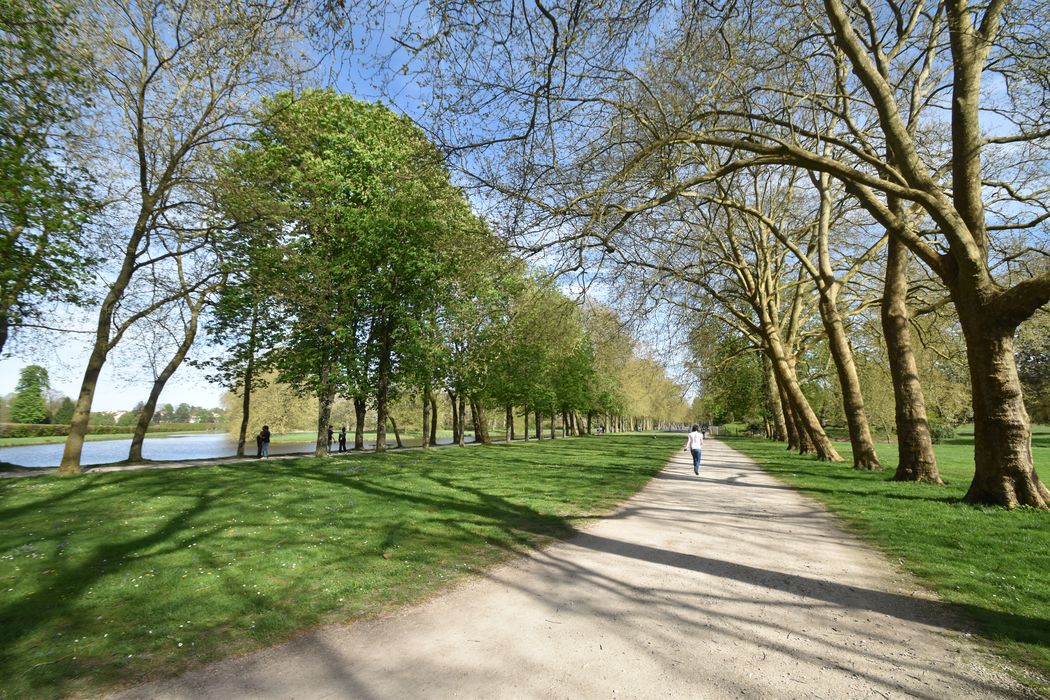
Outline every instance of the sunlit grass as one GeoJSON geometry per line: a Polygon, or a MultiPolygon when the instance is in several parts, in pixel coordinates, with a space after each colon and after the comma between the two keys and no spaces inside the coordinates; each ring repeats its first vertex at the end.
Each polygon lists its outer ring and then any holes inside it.
{"type": "MultiPolygon", "coordinates": [[[[1031,667],[1050,678],[1050,513],[1023,508],[1012,511],[991,507],[974,507],[961,503],[974,472],[972,438],[961,437],[948,444],[934,446],[945,487],[890,481],[897,463],[896,445],[878,444],[878,454],[886,470],[879,473],[855,471],[849,466],[851,454],[848,443],[835,443],[846,459],[846,464],[830,464],[784,451],[784,445],[759,439],[731,438],[727,443],[757,460],[771,473],[821,501],[852,526],[855,531],[877,545],[939,593],[943,599],[959,605],[1006,655],[1031,667]]],[[[1036,430],[1033,452],[1038,472],[1050,478],[1050,433],[1036,430]]]]}
{"type": "Polygon", "coordinates": [[[94,474],[75,478],[41,477],[0,481],[0,697],[49,697],[98,693],[121,683],[172,674],[214,659],[276,643],[314,625],[371,615],[433,594],[457,580],[570,531],[573,525],[608,510],[641,487],[681,445],[681,436],[607,436],[505,446],[399,452],[342,459],[298,458],[178,470],[94,474]]]}

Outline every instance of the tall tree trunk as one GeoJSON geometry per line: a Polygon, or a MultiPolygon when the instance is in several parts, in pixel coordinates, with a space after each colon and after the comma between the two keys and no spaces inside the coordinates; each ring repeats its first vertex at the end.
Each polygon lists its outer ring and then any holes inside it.
{"type": "Polygon", "coordinates": [[[779,332],[766,319],[764,324],[767,330],[767,346],[776,375],[789,400],[800,431],[800,447],[804,448],[808,443],[813,446],[818,458],[825,461],[839,462],[843,461],[828,438],[799,385],[791,361],[787,356],[779,336],[779,332]]]}
{"type": "Polygon", "coordinates": [[[190,305],[190,317],[189,322],[185,328],[184,338],[173,356],[155,379],[148,398],[138,418],[129,451],[128,460],[133,462],[142,461],[142,447],[146,433],[155,411],[158,400],[167,382],[184,360],[195,339],[198,327],[198,319],[204,300],[197,305],[190,305]]]}
{"type": "Polygon", "coordinates": [[[770,360],[765,353],[761,353],[764,375],[764,385],[767,402],[772,419],[772,439],[778,441],[784,441],[788,439],[788,431],[783,408],[782,398],[770,360]]]}
{"type": "Polygon", "coordinates": [[[513,407],[511,404],[507,404],[505,412],[505,441],[509,444],[514,440],[514,418],[513,407]]]}
{"type": "Polygon", "coordinates": [[[245,457],[245,448],[247,429],[249,422],[251,402],[251,396],[253,387],[254,361],[254,357],[250,357],[247,364],[243,382],[242,409],[242,416],[239,427],[236,457],[245,457]]]}
{"type": "Polygon", "coordinates": [[[894,480],[942,484],[933,449],[923,392],[911,343],[907,302],[907,286],[908,250],[895,237],[891,237],[888,246],[885,286],[881,307],[881,316],[895,400],[895,414],[899,459],[894,480]]]}
{"type": "Polygon", "coordinates": [[[523,407],[523,438],[526,443],[529,439],[529,428],[530,406],[526,404],[523,407]]]}
{"type": "Polygon", "coordinates": [[[404,447],[396,421],[392,413],[389,413],[388,416],[392,430],[394,431],[397,448],[402,448],[404,447]]]}
{"type": "Polygon", "coordinates": [[[550,440],[556,440],[556,429],[557,411],[552,411],[550,417],[550,440]]]}
{"type": "Polygon", "coordinates": [[[429,395],[431,406],[432,419],[430,427],[429,443],[432,447],[437,445],[437,432],[438,416],[436,396],[434,392],[430,392],[429,395]]]}
{"type": "Polygon", "coordinates": [[[461,391],[458,395],[459,433],[457,443],[461,447],[465,446],[466,417],[466,407],[465,394],[461,391]]]}
{"type": "Polygon", "coordinates": [[[819,293],[819,306],[821,318],[828,340],[828,345],[838,376],[853,455],[853,467],[859,470],[880,471],[882,467],[876,452],[865,409],[862,391],[853,355],[837,304],[837,287],[832,287],[819,293]]]}
{"type": "Polygon", "coordinates": [[[474,399],[470,398],[468,402],[471,414],[475,442],[482,442],[481,437],[483,429],[480,425],[478,407],[474,399]]]}
{"type": "Polygon", "coordinates": [[[447,390],[446,392],[450,401],[452,420],[452,444],[459,444],[462,427],[462,423],[458,403],[458,394],[451,390],[447,390]]]}
{"type": "Polygon", "coordinates": [[[541,411],[537,409],[535,412],[535,434],[537,442],[542,440],[542,415],[541,411]]]}
{"type": "Polygon", "coordinates": [[[1029,418],[1025,408],[1014,356],[1014,326],[1006,327],[976,299],[959,291],[957,287],[951,290],[967,346],[967,356],[972,386],[975,435],[975,476],[964,499],[967,503],[997,505],[1009,508],[1022,505],[1043,509],[1050,509],[1050,489],[1040,481],[1033,464],[1029,418]]]}
{"type": "Polygon", "coordinates": [[[258,330],[259,310],[258,304],[254,304],[251,316],[248,341],[249,345],[249,352],[243,382],[242,409],[242,416],[238,432],[237,457],[244,457],[247,429],[249,423],[251,399],[253,387],[256,344],[258,330]]]}
{"type": "Polygon", "coordinates": [[[589,410],[586,416],[586,435],[592,435],[592,429],[593,413],[589,410]]]}
{"type": "Polygon", "coordinates": [[[778,391],[785,420],[785,428],[787,436],[787,451],[799,451],[801,447],[801,443],[796,419],[789,400],[786,393],[782,387],[778,387],[778,391]]]}
{"type": "Polygon", "coordinates": [[[430,391],[428,387],[422,394],[422,399],[423,407],[422,412],[421,447],[425,449],[429,447],[429,442],[428,437],[430,432],[431,420],[431,410],[430,391]]]}
{"type": "Polygon", "coordinates": [[[376,394],[377,408],[376,442],[375,452],[386,452],[386,424],[388,417],[388,405],[391,376],[391,360],[394,325],[393,318],[387,317],[382,320],[380,331],[380,343],[378,354],[376,394]]]}
{"type": "Polygon", "coordinates": [[[319,382],[317,432],[315,451],[315,456],[321,457],[329,455],[329,443],[328,432],[331,426],[331,411],[335,395],[335,388],[334,383],[330,381],[331,373],[331,368],[326,352],[319,371],[319,382]]]}
{"type": "Polygon", "coordinates": [[[364,451],[364,433],[367,405],[365,397],[361,396],[355,396],[353,400],[355,415],[355,425],[354,450],[359,451],[364,451]]]}
{"type": "Polygon", "coordinates": [[[475,439],[483,444],[491,444],[491,439],[485,417],[483,406],[475,399],[471,400],[472,411],[475,422],[475,439]]]}
{"type": "Polygon", "coordinates": [[[111,338],[115,313],[131,281],[140,245],[147,231],[148,223],[153,218],[155,201],[151,194],[142,192],[143,199],[135,226],[126,246],[120,270],[110,287],[99,309],[94,340],[92,344],[59,467],[56,473],[64,475],[81,474],[80,462],[84,440],[88,429],[92,404],[99,377],[107,359],[108,353],[119,338],[111,338]]]}

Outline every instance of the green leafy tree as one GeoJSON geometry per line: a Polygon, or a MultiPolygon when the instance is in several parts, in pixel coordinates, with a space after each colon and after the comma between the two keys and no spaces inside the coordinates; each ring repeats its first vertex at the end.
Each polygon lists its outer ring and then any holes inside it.
{"type": "Polygon", "coordinates": [[[49,422],[45,395],[49,388],[49,378],[47,370],[43,367],[38,365],[29,365],[21,370],[19,381],[16,387],[15,395],[11,403],[10,414],[12,422],[19,423],[40,424],[49,422]]]}
{"type": "Polygon", "coordinates": [[[72,417],[75,405],[71,398],[67,396],[63,396],[59,405],[54,414],[54,422],[60,424],[68,424],[72,417]]]}
{"type": "Polygon", "coordinates": [[[284,93],[265,103],[259,120],[265,125],[227,161],[231,181],[243,184],[229,199],[229,213],[236,221],[254,222],[253,246],[274,251],[263,273],[286,333],[270,356],[283,381],[319,398],[317,453],[326,454],[332,402],[341,391],[359,397],[367,383],[377,407],[377,450],[385,449],[386,410],[400,361],[419,336],[418,325],[433,307],[436,284],[447,264],[444,247],[469,221],[469,211],[460,193],[450,184],[439,153],[408,120],[379,105],[363,103],[329,90],[312,90],[298,96],[284,93]]]}
{"type": "Polygon", "coordinates": [[[176,407],[173,414],[173,421],[179,423],[188,423],[190,419],[192,408],[188,403],[183,402],[176,407]]]}
{"type": "Polygon", "coordinates": [[[71,134],[87,93],[84,56],[80,54],[72,3],[49,0],[0,0],[0,232],[0,353],[13,329],[38,317],[47,302],[81,302],[80,287],[92,262],[83,234],[83,226],[94,205],[90,198],[90,184],[84,174],[71,167],[67,155],[71,134]]]}

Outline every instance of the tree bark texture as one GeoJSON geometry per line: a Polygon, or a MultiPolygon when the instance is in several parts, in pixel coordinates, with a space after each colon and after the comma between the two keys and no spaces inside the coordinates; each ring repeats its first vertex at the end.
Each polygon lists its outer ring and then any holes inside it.
{"type": "Polygon", "coordinates": [[[784,441],[788,439],[788,435],[783,408],[782,399],[771,362],[766,354],[761,353],[764,375],[764,380],[767,402],[772,417],[773,429],[772,439],[778,441],[784,441]]]}
{"type": "Polygon", "coordinates": [[[254,305],[249,330],[249,354],[246,364],[243,382],[242,409],[242,417],[238,434],[238,442],[236,456],[244,457],[247,431],[247,427],[249,423],[251,400],[251,396],[253,388],[256,342],[258,331],[259,310],[258,305],[254,305]]]}
{"type": "Polygon", "coordinates": [[[437,428],[438,416],[436,396],[433,392],[429,392],[429,397],[431,408],[432,418],[430,426],[429,445],[433,446],[437,446],[437,428]]]}
{"type": "Polygon", "coordinates": [[[491,439],[486,421],[483,407],[479,401],[471,399],[472,411],[475,421],[475,439],[482,444],[491,444],[491,439]]]}
{"type": "Polygon", "coordinates": [[[353,400],[355,415],[355,425],[354,450],[360,451],[364,451],[364,434],[367,404],[364,396],[355,396],[353,400]]]}
{"type": "Polygon", "coordinates": [[[404,447],[396,421],[392,414],[388,414],[388,416],[392,430],[394,431],[395,436],[396,444],[399,449],[404,447]]]}
{"type": "Polygon", "coordinates": [[[1013,327],[1001,327],[994,317],[972,300],[956,300],[956,306],[967,346],[967,354],[972,386],[975,433],[975,476],[964,499],[967,503],[998,505],[1009,508],[1023,505],[1050,510],[1050,490],[1040,481],[1033,464],[1029,418],[1025,408],[1014,356],[1013,327]]]}
{"type": "Polygon", "coordinates": [[[335,396],[335,388],[330,379],[331,367],[326,355],[321,365],[318,376],[319,380],[318,409],[317,432],[315,451],[315,456],[321,457],[329,455],[328,431],[331,424],[331,411],[335,396]]]}
{"type": "Polygon", "coordinates": [[[460,412],[458,406],[458,394],[451,390],[447,390],[447,394],[450,402],[452,422],[452,440],[453,444],[459,444],[462,427],[460,412]]]}
{"type": "Polygon", "coordinates": [[[428,389],[422,393],[422,405],[423,403],[422,414],[421,447],[425,449],[429,448],[429,442],[428,437],[430,432],[431,418],[431,413],[430,390],[428,389]]]}
{"type": "Polygon", "coordinates": [[[812,446],[818,458],[824,461],[839,462],[843,461],[826,435],[817,417],[798,383],[792,364],[786,356],[777,331],[774,329],[767,332],[767,345],[774,370],[786,394],[798,425],[800,444],[800,452],[808,446],[812,446]]]}
{"type": "Polygon", "coordinates": [[[828,341],[829,348],[838,376],[853,455],[853,467],[858,470],[879,471],[882,467],[875,450],[874,444],[864,406],[863,396],[853,355],[841,316],[837,307],[836,293],[831,289],[820,292],[819,299],[820,314],[828,341]]]}
{"type": "Polygon", "coordinates": [[[514,414],[512,405],[508,404],[505,411],[505,439],[508,444],[512,442],[514,438],[514,414]]]}
{"type": "Polygon", "coordinates": [[[458,436],[457,443],[461,447],[465,445],[466,419],[465,408],[466,410],[466,404],[465,397],[463,392],[459,392],[458,397],[459,432],[458,436]]]}
{"type": "Polygon", "coordinates": [[[376,391],[377,419],[375,452],[386,452],[386,424],[388,416],[388,405],[391,376],[391,360],[393,336],[393,319],[387,316],[381,323],[380,334],[380,344],[378,350],[378,355],[376,391]]]}
{"type": "Polygon", "coordinates": [[[888,244],[884,291],[881,307],[881,316],[894,394],[896,427],[899,458],[894,480],[942,484],[936,462],[921,383],[911,343],[909,324],[910,313],[906,303],[907,285],[908,251],[896,238],[891,238],[888,244]]]}

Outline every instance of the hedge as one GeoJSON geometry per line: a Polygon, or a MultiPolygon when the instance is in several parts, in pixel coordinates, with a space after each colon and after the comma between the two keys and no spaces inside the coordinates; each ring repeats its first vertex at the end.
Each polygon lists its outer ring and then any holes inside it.
{"type": "MultiPolygon", "coordinates": [[[[34,424],[0,423],[0,436],[5,438],[26,437],[68,436],[69,424],[34,424]]],[[[222,430],[219,424],[194,423],[165,423],[151,425],[150,432],[206,432],[222,430]]],[[[129,434],[134,432],[134,426],[102,425],[89,425],[88,434],[104,435],[113,434],[129,434]]]]}

